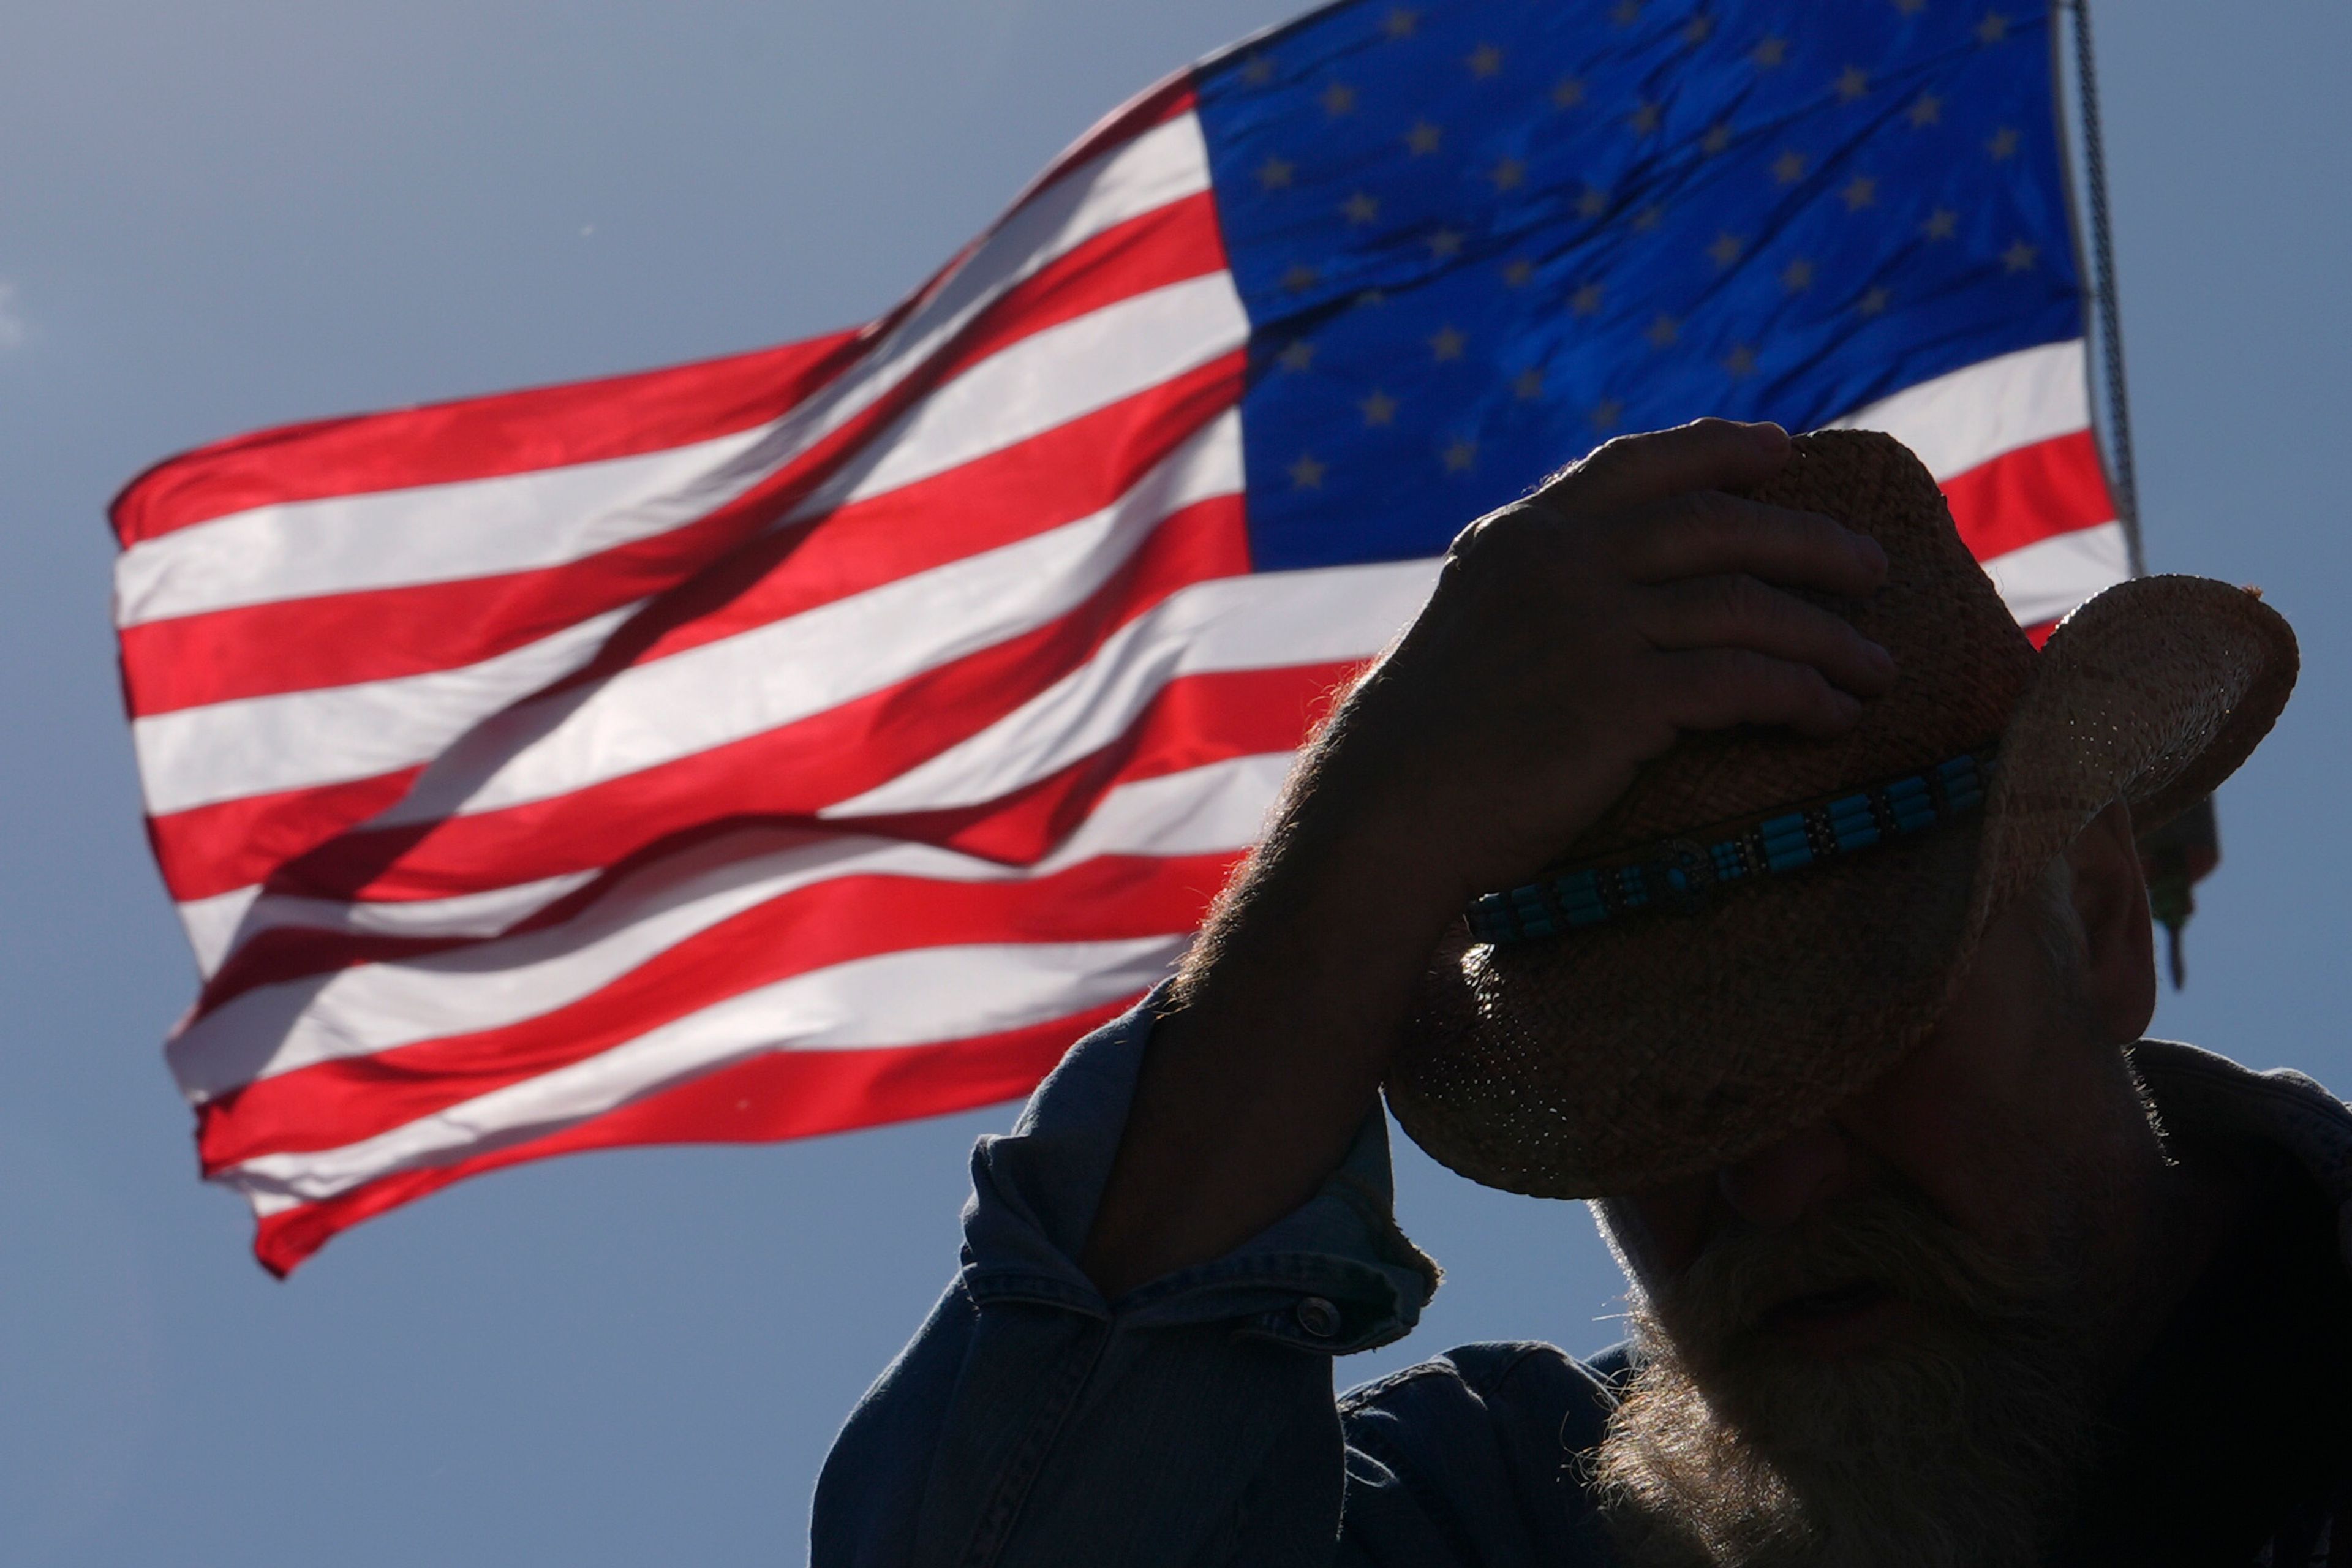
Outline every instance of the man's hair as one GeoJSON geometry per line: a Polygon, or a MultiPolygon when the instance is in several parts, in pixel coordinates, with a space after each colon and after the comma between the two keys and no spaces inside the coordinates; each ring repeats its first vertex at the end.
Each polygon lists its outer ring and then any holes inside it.
{"type": "Polygon", "coordinates": [[[2032,919],[2035,935],[2053,979],[2063,994],[2074,995],[2080,993],[2088,958],[2085,933],[2073,899],[2074,872],[2065,854],[2054,856],[2022,898],[2032,919]]]}
{"type": "MultiPolygon", "coordinates": [[[[2088,950],[2085,931],[2073,900],[2073,869],[2064,853],[2053,858],[2022,898],[2032,920],[2037,945],[2045,960],[2056,1005],[2075,1012],[2079,1025],[2086,1030],[2095,1027],[2087,993],[2088,950]]],[[[2117,1048],[2123,1071],[2128,1076],[2147,1122],[2169,1157],[2170,1139],[2151,1092],[2132,1057],[2133,1040],[2107,1042],[2117,1048]]]]}

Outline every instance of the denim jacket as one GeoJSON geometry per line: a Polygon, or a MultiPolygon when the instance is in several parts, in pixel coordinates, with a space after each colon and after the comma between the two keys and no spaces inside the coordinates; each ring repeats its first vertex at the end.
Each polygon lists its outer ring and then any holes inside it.
{"type": "MultiPolygon", "coordinates": [[[[1471,1344],[1334,1398],[1330,1357],[1390,1342],[1411,1331],[1437,1285],[1437,1268],[1396,1228],[1384,1120],[1370,1116],[1345,1161],[1307,1204],[1228,1254],[1106,1301],[1076,1264],[1121,1136],[1158,996],[1082,1040],[1038,1090],[1011,1133],[978,1142],[960,1269],[923,1325],[850,1415],[817,1485],[812,1560],[821,1568],[1281,1564],[1580,1568],[1616,1562],[1571,1458],[1598,1442],[1626,1363],[1622,1350],[1584,1363],[1541,1343],[1471,1344]]],[[[2191,1047],[2148,1041],[2136,1054],[2168,1126],[2282,1149],[2335,1207],[2339,1247],[2352,1257],[2352,1113],[2309,1079],[2288,1071],[2257,1074],[2191,1047]]],[[[2299,1510],[2255,1562],[2329,1563],[2332,1499],[2299,1510]]],[[[2352,1512],[2339,1553],[2352,1563],[2352,1512]]]]}

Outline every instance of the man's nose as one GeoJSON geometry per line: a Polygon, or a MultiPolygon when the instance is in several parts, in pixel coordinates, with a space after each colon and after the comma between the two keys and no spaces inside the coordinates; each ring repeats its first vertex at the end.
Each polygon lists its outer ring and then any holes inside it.
{"type": "Polygon", "coordinates": [[[1717,1172],[1717,1184],[1724,1200],[1741,1216],[1760,1228],[1775,1228],[1796,1223],[1815,1205],[1835,1197],[1852,1179],[1852,1145],[1833,1122],[1822,1121],[1782,1139],[1717,1172]]]}

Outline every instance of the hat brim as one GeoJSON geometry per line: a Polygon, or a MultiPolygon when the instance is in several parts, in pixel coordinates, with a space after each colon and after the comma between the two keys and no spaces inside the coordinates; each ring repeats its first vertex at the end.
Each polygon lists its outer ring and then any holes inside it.
{"type": "Polygon", "coordinates": [[[2296,679],[2298,652],[2287,623],[2251,593],[2204,578],[2149,576],[2116,586],[2089,601],[2053,632],[2007,723],[1982,818],[1773,885],[1740,889],[1690,915],[1655,916],[1507,949],[1471,943],[1464,928],[1433,963],[1385,1094],[1402,1127],[1436,1159],[1485,1185],[1562,1199],[1614,1195],[1720,1166],[1817,1120],[1900,1062],[1935,1025],[1988,927],[2108,803],[2126,800],[2142,833],[2176,815],[2231,774],[2273,726],[2296,679]]]}
{"type": "Polygon", "coordinates": [[[2210,794],[2242,763],[2275,724],[2299,674],[2299,650],[2289,624],[2253,592],[2200,576],[2159,575],[2131,580],[2093,597],[2053,630],[2012,716],[1988,803],[1983,858],[1971,923],[1980,932],[2102,809],[2119,797],[2130,806],[2137,833],[2151,833],[2210,794]]]}

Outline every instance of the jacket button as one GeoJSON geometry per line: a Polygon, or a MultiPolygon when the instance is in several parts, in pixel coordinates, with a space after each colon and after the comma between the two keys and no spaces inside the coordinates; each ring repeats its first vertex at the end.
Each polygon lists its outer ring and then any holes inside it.
{"type": "Polygon", "coordinates": [[[1300,1301],[1294,1311],[1298,1326],[1308,1335],[1317,1339],[1328,1339],[1337,1334],[1341,1327],[1340,1313],[1330,1300],[1318,1297],[1309,1297],[1300,1301]]]}

